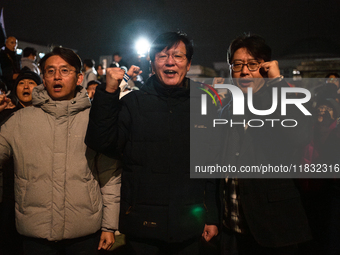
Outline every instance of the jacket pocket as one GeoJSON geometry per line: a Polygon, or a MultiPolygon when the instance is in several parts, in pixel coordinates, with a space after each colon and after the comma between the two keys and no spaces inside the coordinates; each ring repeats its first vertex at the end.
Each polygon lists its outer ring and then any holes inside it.
{"type": "Polygon", "coordinates": [[[167,230],[168,211],[168,207],[162,206],[144,205],[136,204],[135,206],[131,207],[126,204],[124,204],[120,214],[120,231],[125,234],[136,237],[150,238],[153,239],[167,240],[168,228],[167,230]]]}
{"type": "Polygon", "coordinates": [[[90,198],[90,202],[92,206],[92,209],[94,213],[98,212],[101,208],[102,206],[102,201],[101,192],[99,186],[99,185],[96,180],[91,180],[87,182],[88,193],[90,198]]]}

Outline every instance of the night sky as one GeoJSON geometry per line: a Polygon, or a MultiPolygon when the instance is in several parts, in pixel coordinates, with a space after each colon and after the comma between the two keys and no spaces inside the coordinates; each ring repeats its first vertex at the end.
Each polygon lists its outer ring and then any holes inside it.
{"type": "Polygon", "coordinates": [[[340,58],[340,0],[259,0],[255,1],[243,0],[205,1],[199,0],[192,1],[186,0],[128,0],[124,1],[108,0],[57,1],[47,0],[1,0],[0,7],[4,7],[4,17],[7,35],[14,35],[20,40],[46,45],[54,44],[76,49],[82,59],[91,58],[98,62],[100,55],[109,55],[118,50],[128,61],[135,52],[134,43],[140,37],[146,37],[151,41],[162,32],[182,30],[194,41],[194,54],[193,63],[211,67],[213,62],[225,61],[227,47],[232,39],[246,31],[263,36],[273,50],[273,57],[276,58],[291,54],[301,50],[311,54],[314,50],[325,51],[331,51],[340,58]]]}

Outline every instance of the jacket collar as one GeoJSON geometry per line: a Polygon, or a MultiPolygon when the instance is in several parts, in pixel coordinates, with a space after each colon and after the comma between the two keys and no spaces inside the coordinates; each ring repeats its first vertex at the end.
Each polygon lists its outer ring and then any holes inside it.
{"type": "Polygon", "coordinates": [[[33,89],[32,96],[32,103],[34,107],[39,107],[43,110],[51,115],[56,117],[67,116],[71,116],[76,114],[81,111],[91,107],[90,101],[87,95],[86,89],[81,86],[76,86],[76,95],[72,100],[55,101],[49,96],[43,84],[41,84],[33,89]]]}

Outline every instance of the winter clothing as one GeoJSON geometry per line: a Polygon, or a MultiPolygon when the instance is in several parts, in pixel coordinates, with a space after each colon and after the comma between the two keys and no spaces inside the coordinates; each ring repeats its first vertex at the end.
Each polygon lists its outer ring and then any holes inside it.
{"type": "Polygon", "coordinates": [[[20,62],[16,53],[17,52],[12,51],[5,47],[5,49],[0,51],[0,66],[2,71],[2,75],[1,77],[2,81],[6,83],[8,90],[12,90],[13,85],[14,81],[13,78],[13,74],[18,73],[19,73],[21,68],[20,63],[20,62]]]}
{"type": "Polygon", "coordinates": [[[84,77],[83,81],[81,85],[85,88],[87,88],[88,84],[89,81],[96,80],[97,78],[97,73],[94,68],[90,68],[92,69],[88,69],[85,73],[84,71],[84,77]]]}
{"type": "Polygon", "coordinates": [[[27,70],[22,70],[19,74],[14,84],[14,88],[16,88],[19,82],[24,79],[30,79],[34,81],[37,85],[40,85],[42,83],[42,79],[41,78],[37,73],[27,70]]]}
{"type": "Polygon", "coordinates": [[[34,60],[27,57],[22,57],[21,60],[21,64],[22,68],[26,67],[30,69],[33,72],[39,75],[40,75],[40,70],[37,65],[35,61],[34,60]]]}
{"type": "Polygon", "coordinates": [[[90,106],[90,102],[86,94],[86,90],[78,86],[76,97],[71,100],[53,101],[42,84],[33,89],[33,107],[27,107],[17,112],[1,127],[0,136],[0,166],[9,156],[14,155],[15,167],[15,185],[16,221],[18,232],[24,236],[46,239],[50,241],[55,241],[80,237],[95,233],[102,225],[102,230],[113,231],[118,228],[117,219],[119,207],[119,194],[120,184],[119,168],[115,162],[103,156],[99,156],[93,151],[86,147],[84,140],[90,106]],[[101,158],[98,164],[94,160],[101,158]],[[102,221],[103,208],[104,206],[104,217],[102,221]],[[98,181],[103,186],[101,190],[98,181]]]}
{"type": "MultiPolygon", "coordinates": [[[[241,229],[240,233],[250,233],[259,245],[266,247],[280,247],[295,244],[309,240],[311,236],[306,216],[302,206],[299,192],[292,179],[250,179],[238,178],[237,192],[241,221],[246,224],[246,228],[241,229]]],[[[285,128],[278,122],[273,126],[267,123],[261,127],[253,127],[249,126],[245,129],[242,125],[234,125],[229,131],[229,136],[226,142],[227,148],[223,158],[227,164],[235,165],[239,170],[241,166],[252,166],[269,165],[274,166],[298,164],[304,146],[310,141],[310,123],[306,117],[293,105],[287,105],[287,115],[283,119],[295,119],[299,124],[293,128],[285,128]]],[[[262,110],[270,108],[272,101],[272,88],[265,85],[253,95],[253,104],[255,109],[262,110]]],[[[262,117],[251,113],[246,104],[245,109],[245,115],[232,116],[233,122],[240,122],[244,119],[247,121],[251,119],[281,119],[281,106],[271,115],[262,117]]],[[[229,179],[225,188],[227,208],[231,210],[230,184],[232,183],[229,179]]],[[[280,87],[289,87],[285,80],[274,85],[280,92],[280,87]]],[[[227,227],[233,226],[232,219],[225,218],[227,227]]],[[[228,110],[227,117],[231,115],[231,109],[228,110]]],[[[279,98],[278,106],[280,106],[280,93],[279,98]]]]}
{"type": "Polygon", "coordinates": [[[190,179],[190,88],[190,80],[186,79],[183,87],[164,86],[159,83],[155,76],[151,76],[141,90],[130,92],[119,101],[119,89],[114,93],[108,93],[103,88],[97,87],[90,114],[90,118],[86,141],[89,147],[113,157],[122,152],[124,165],[122,176],[122,193],[120,219],[120,231],[132,237],[162,240],[166,242],[179,242],[201,236],[205,224],[218,224],[216,197],[213,180],[195,179],[190,179]]]}

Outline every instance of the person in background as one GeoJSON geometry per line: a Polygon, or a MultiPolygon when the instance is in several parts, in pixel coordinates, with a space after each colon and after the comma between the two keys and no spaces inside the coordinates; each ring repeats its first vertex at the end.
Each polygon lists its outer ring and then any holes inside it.
{"type": "Polygon", "coordinates": [[[115,52],[113,55],[113,63],[110,64],[110,67],[116,67],[125,68],[127,71],[128,65],[122,58],[122,57],[119,52],[115,52]]]}
{"type": "Polygon", "coordinates": [[[86,90],[87,86],[87,85],[89,81],[95,80],[98,78],[96,77],[97,73],[95,69],[94,70],[95,62],[95,61],[91,59],[85,59],[83,62],[83,66],[85,71],[83,75],[84,75],[84,79],[82,85],[86,90]]]}
{"type": "Polygon", "coordinates": [[[86,89],[89,97],[92,103],[93,97],[94,97],[97,86],[101,84],[102,83],[97,80],[93,80],[89,82],[88,81],[87,87],[86,89]]]}
{"type": "Polygon", "coordinates": [[[102,83],[106,82],[106,80],[105,69],[104,69],[102,64],[98,64],[100,65],[97,65],[96,72],[97,70],[97,80],[102,83]]]}
{"type": "Polygon", "coordinates": [[[22,70],[19,75],[15,81],[12,93],[7,97],[12,99],[13,104],[14,103],[15,107],[10,109],[5,109],[0,112],[0,123],[7,119],[7,117],[18,110],[28,106],[32,106],[32,94],[34,87],[43,83],[40,77],[37,73],[27,70],[22,70]]]}
{"type": "Polygon", "coordinates": [[[1,78],[3,82],[7,85],[8,90],[12,90],[13,89],[13,85],[15,80],[19,74],[20,70],[21,70],[20,61],[17,54],[16,53],[18,42],[16,38],[12,36],[10,36],[6,39],[5,48],[5,49],[0,51],[0,64],[2,72],[2,76],[1,78]]]}
{"type": "Polygon", "coordinates": [[[26,67],[33,72],[38,73],[36,74],[40,75],[40,70],[35,62],[37,57],[37,50],[31,47],[27,47],[23,50],[23,54],[21,60],[21,64],[22,68],[26,67]]]}
{"type": "MultiPolygon", "coordinates": [[[[3,167],[3,194],[1,198],[2,200],[0,207],[1,220],[0,227],[0,246],[1,254],[21,254],[22,248],[22,238],[15,229],[15,214],[14,207],[15,209],[14,196],[14,162],[12,157],[3,167]]],[[[17,102],[14,108],[4,109],[0,112],[0,126],[15,112],[21,109],[32,105],[32,94],[33,88],[42,83],[42,81],[39,75],[33,72],[26,70],[22,70],[14,83],[14,88],[12,92],[13,100],[11,101],[17,102]]],[[[2,96],[0,94],[1,100],[6,100],[5,92],[2,96]]]]}

